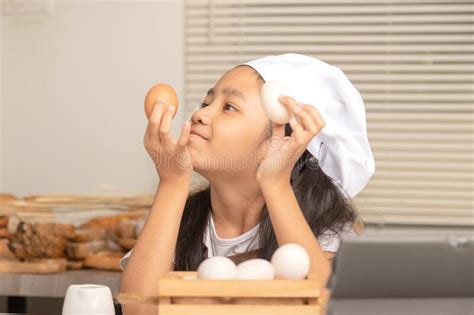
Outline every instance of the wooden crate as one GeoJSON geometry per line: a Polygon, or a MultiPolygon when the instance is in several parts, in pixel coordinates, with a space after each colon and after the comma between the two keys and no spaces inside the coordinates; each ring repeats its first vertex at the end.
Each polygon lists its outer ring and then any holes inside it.
{"type": "MultiPolygon", "coordinates": [[[[319,291],[315,277],[311,275],[306,280],[288,280],[284,279],[264,280],[215,280],[197,279],[197,272],[170,272],[160,280],[159,289],[159,296],[147,302],[158,305],[158,315],[184,315],[188,314],[199,315],[219,315],[226,314],[235,315],[239,314],[266,315],[284,315],[291,314],[304,315],[309,314],[314,315],[319,313],[318,297],[319,291]]],[[[121,293],[118,298],[119,302],[123,304],[131,301],[121,293]]]]}

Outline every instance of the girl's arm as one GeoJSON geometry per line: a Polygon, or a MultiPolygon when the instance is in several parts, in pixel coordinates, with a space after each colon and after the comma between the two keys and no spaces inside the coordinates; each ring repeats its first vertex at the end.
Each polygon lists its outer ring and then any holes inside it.
{"type": "Polygon", "coordinates": [[[320,289],[319,303],[321,307],[320,314],[325,314],[325,310],[329,295],[329,291],[326,287],[326,283],[331,273],[331,265],[325,254],[322,250],[316,238],[308,224],[301,210],[289,181],[279,181],[281,182],[261,183],[260,186],[265,199],[269,214],[279,246],[289,243],[296,243],[304,247],[310,258],[310,273],[317,275],[318,285],[320,289]]]}
{"type": "MultiPolygon", "coordinates": [[[[120,292],[135,294],[145,297],[158,296],[159,279],[166,273],[172,270],[172,262],[184,207],[189,193],[189,186],[192,175],[192,158],[186,147],[189,139],[190,127],[190,121],[185,121],[178,141],[173,140],[170,133],[172,120],[176,107],[172,104],[167,104],[160,98],[154,105],[144,137],[144,145],[147,152],[155,164],[160,180],[150,212],[122,274],[120,285],[120,292]]],[[[153,305],[139,304],[122,305],[124,315],[146,314],[157,314],[157,307],[153,305]]]]}
{"type": "Polygon", "coordinates": [[[269,214],[279,246],[289,243],[297,243],[305,248],[310,258],[310,272],[316,275],[320,293],[319,298],[320,314],[325,314],[325,309],[329,295],[326,285],[331,272],[331,265],[308,224],[300,208],[290,183],[291,173],[297,161],[305,151],[308,144],[325,126],[325,122],[315,107],[311,105],[298,103],[291,96],[280,96],[279,101],[294,115],[289,122],[292,131],[291,136],[285,136],[285,124],[272,123],[272,136],[261,147],[264,158],[259,163],[256,176],[265,199],[269,214]]]}
{"type": "MultiPolygon", "coordinates": [[[[174,181],[160,182],[148,217],[135,245],[132,253],[123,272],[120,283],[120,292],[137,294],[143,296],[156,296],[158,293],[158,280],[166,273],[173,270],[172,263],[174,253],[181,219],[184,207],[189,191],[189,180],[178,180],[174,181]]],[[[157,314],[157,309],[155,305],[135,304],[122,305],[123,314],[127,315],[134,314],[157,314]]]]}

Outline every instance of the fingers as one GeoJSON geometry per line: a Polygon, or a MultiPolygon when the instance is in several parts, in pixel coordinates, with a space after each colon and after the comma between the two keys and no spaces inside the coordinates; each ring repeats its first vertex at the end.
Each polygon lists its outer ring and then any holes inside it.
{"type": "Polygon", "coordinates": [[[289,122],[293,131],[291,137],[298,146],[300,146],[309,143],[314,136],[318,134],[325,125],[325,123],[318,110],[313,106],[296,102],[296,100],[291,97],[285,96],[280,96],[279,101],[285,105],[290,112],[294,115],[289,122]]]}
{"type": "Polygon", "coordinates": [[[190,120],[186,120],[182,129],[181,134],[178,140],[177,144],[180,150],[182,150],[185,146],[187,143],[189,138],[190,132],[191,123],[190,120]]]}
{"type": "Polygon", "coordinates": [[[280,95],[279,100],[287,109],[291,113],[293,113],[294,109],[297,105],[295,99],[289,96],[280,95]]]}
{"type": "Polygon", "coordinates": [[[313,106],[305,104],[297,103],[292,97],[286,96],[280,96],[280,102],[284,104],[291,113],[293,113],[296,118],[296,121],[303,126],[304,130],[309,133],[313,136],[317,134],[325,125],[325,123],[318,110],[313,106]]]}
{"type": "Polygon", "coordinates": [[[317,133],[318,129],[316,125],[316,123],[312,116],[308,112],[304,110],[298,105],[293,108],[294,115],[298,117],[301,124],[304,128],[305,131],[309,132],[313,136],[317,133]]]}
{"type": "Polygon", "coordinates": [[[176,141],[173,140],[171,134],[171,128],[173,116],[176,108],[173,104],[167,105],[163,100],[159,99],[155,104],[152,111],[146,131],[145,136],[145,141],[154,145],[165,145],[176,144],[176,141]]]}
{"type": "Polygon", "coordinates": [[[165,106],[165,103],[162,101],[157,101],[154,106],[152,113],[150,117],[146,132],[146,134],[149,140],[153,142],[153,143],[160,144],[160,142],[159,131],[162,118],[162,114],[165,106]]]}
{"type": "Polygon", "coordinates": [[[174,112],[176,109],[175,105],[169,104],[171,105],[167,106],[165,111],[164,112],[163,116],[159,130],[160,140],[162,144],[170,144],[174,141],[173,140],[170,134],[171,124],[174,112]]]}
{"type": "Polygon", "coordinates": [[[299,123],[295,117],[301,117],[297,113],[300,109],[296,101],[292,97],[280,95],[279,100],[293,115],[289,122],[290,125],[293,131],[290,137],[299,145],[305,144],[305,136],[303,126],[299,123]]]}
{"type": "Polygon", "coordinates": [[[304,144],[306,142],[306,138],[305,133],[303,127],[299,124],[295,118],[296,117],[292,117],[289,122],[291,127],[293,131],[291,135],[292,138],[294,138],[295,142],[300,145],[304,144]]]}
{"type": "Polygon", "coordinates": [[[321,116],[319,111],[314,107],[306,104],[302,106],[303,110],[304,110],[309,113],[314,120],[319,130],[323,129],[325,126],[325,122],[323,118],[321,116]]]}

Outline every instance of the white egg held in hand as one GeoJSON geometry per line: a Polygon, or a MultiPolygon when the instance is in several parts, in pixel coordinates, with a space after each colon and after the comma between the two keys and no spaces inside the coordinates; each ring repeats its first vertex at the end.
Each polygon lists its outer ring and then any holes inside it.
{"type": "Polygon", "coordinates": [[[272,264],[268,261],[264,259],[260,259],[251,259],[243,262],[237,265],[237,278],[247,280],[270,280],[274,278],[274,270],[272,264]]]}
{"type": "Polygon", "coordinates": [[[200,279],[218,279],[222,280],[231,279],[237,279],[237,267],[234,262],[230,259],[226,257],[222,256],[215,256],[205,259],[199,266],[197,272],[197,277],[200,279]]]}
{"type": "Polygon", "coordinates": [[[292,96],[292,92],[285,86],[279,82],[273,81],[265,82],[262,88],[261,95],[262,106],[265,113],[269,119],[277,123],[283,124],[288,123],[292,116],[290,112],[286,109],[285,105],[280,103],[279,98],[281,95],[286,96],[292,96]]]}
{"type": "Polygon", "coordinates": [[[296,280],[300,280],[305,279],[309,272],[310,266],[310,259],[308,254],[304,248],[300,245],[291,243],[290,244],[286,244],[278,248],[272,256],[271,263],[273,266],[275,274],[275,278],[280,278],[296,280]]]}

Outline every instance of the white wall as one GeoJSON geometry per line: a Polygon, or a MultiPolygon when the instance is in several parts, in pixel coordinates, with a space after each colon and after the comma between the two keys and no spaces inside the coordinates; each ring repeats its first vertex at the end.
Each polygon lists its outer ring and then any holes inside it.
{"type": "MultiPolygon", "coordinates": [[[[2,75],[3,94],[1,98],[0,135],[1,155],[0,191],[11,192],[19,195],[49,193],[109,193],[98,186],[104,184],[117,186],[133,193],[153,193],[156,187],[157,175],[144,149],[142,140],[146,125],[143,107],[144,96],[149,87],[157,82],[167,82],[176,88],[180,100],[184,100],[184,37],[183,24],[184,2],[180,1],[55,1],[52,17],[3,17],[2,75]]],[[[176,136],[182,124],[182,117],[177,116],[173,132],[176,136]]]]}

